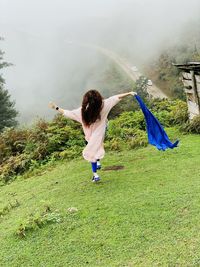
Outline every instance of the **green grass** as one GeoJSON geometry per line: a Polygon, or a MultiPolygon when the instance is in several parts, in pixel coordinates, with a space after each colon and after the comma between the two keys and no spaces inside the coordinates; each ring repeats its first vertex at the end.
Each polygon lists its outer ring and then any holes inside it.
{"type": "Polygon", "coordinates": [[[101,171],[102,183],[94,184],[90,181],[91,173],[89,164],[85,161],[80,159],[69,162],[58,162],[55,168],[45,171],[42,175],[24,179],[18,179],[9,185],[0,187],[0,210],[17,199],[20,205],[8,210],[0,219],[0,266],[43,266],[47,267],[54,266],[93,266],[200,266],[200,135],[187,135],[181,137],[180,148],[161,152],[150,146],[141,149],[112,153],[108,153],[102,162],[104,166],[124,165],[124,169],[117,171],[101,171]],[[34,229],[28,232],[25,238],[19,238],[16,234],[19,225],[27,220],[31,214],[42,213],[46,204],[61,215],[62,219],[60,223],[47,224],[43,227],[34,229]],[[76,207],[79,211],[71,214],[66,210],[70,207],[76,207]]]}

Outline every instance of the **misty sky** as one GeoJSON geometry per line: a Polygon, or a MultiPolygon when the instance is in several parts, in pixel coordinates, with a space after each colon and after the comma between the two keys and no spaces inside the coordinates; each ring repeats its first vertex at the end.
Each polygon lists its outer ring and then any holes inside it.
{"type": "Polygon", "coordinates": [[[67,41],[85,42],[101,45],[129,58],[132,64],[139,64],[139,61],[143,62],[164,47],[176,41],[188,22],[200,19],[200,0],[95,0],[0,0],[0,36],[4,37],[5,41],[0,43],[0,48],[6,52],[5,59],[11,62],[15,65],[4,71],[4,76],[6,80],[6,85],[15,101],[23,119],[37,115],[44,116],[51,113],[45,109],[48,101],[54,99],[67,108],[75,107],[81,100],[82,93],[90,86],[96,87],[91,72],[95,69],[98,74],[108,67],[109,61],[94,51],[71,45],[67,45],[67,41]]]}

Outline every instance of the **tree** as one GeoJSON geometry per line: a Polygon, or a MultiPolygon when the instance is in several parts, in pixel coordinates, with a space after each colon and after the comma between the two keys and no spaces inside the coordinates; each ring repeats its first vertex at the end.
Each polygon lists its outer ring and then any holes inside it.
{"type": "Polygon", "coordinates": [[[146,100],[148,96],[147,88],[148,86],[148,78],[145,77],[145,76],[141,76],[137,79],[134,90],[138,93],[139,96],[143,98],[143,100],[146,100]]]}
{"type": "MultiPolygon", "coordinates": [[[[16,117],[18,114],[14,106],[15,106],[15,102],[13,101],[11,101],[9,93],[4,87],[5,83],[5,81],[3,78],[1,72],[0,75],[0,132],[2,132],[5,127],[12,127],[17,125],[16,117]]],[[[0,70],[11,65],[12,64],[6,63],[8,62],[3,61],[3,56],[4,54],[5,53],[0,50],[0,70]]],[[[0,40],[2,40],[1,37],[0,40]]]]}

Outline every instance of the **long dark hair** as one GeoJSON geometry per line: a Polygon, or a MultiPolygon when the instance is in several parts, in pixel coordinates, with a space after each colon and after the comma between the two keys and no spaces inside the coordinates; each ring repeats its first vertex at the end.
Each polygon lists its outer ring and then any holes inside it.
{"type": "Polygon", "coordinates": [[[81,113],[82,111],[82,118],[83,122],[86,126],[90,126],[92,123],[96,122],[97,119],[101,119],[100,113],[103,107],[103,98],[100,93],[96,90],[89,90],[88,93],[87,91],[83,97],[81,113]]]}

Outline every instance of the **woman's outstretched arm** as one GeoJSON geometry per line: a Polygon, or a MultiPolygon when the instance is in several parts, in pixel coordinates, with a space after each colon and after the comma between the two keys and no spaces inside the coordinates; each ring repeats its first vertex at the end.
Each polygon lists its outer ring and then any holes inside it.
{"type": "Polygon", "coordinates": [[[68,118],[76,121],[80,123],[81,123],[82,119],[81,121],[81,108],[70,110],[66,110],[61,108],[54,103],[52,102],[50,102],[49,105],[49,107],[57,111],[61,114],[68,118]]]}
{"type": "Polygon", "coordinates": [[[137,93],[132,91],[130,92],[116,95],[120,98],[118,99],[121,99],[129,95],[133,95],[131,96],[137,95],[137,93]]]}
{"type": "Polygon", "coordinates": [[[53,102],[49,102],[49,106],[48,104],[49,108],[55,109],[53,110],[56,110],[63,115],[64,115],[64,109],[63,109],[58,106],[53,102]]]}

